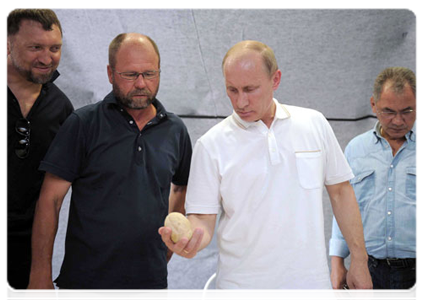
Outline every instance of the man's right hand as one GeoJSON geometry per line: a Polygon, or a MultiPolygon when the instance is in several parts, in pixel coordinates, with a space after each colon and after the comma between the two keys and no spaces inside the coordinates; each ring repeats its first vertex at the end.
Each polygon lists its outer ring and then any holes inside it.
{"type": "Polygon", "coordinates": [[[332,256],[331,261],[331,281],[333,289],[343,289],[346,285],[347,279],[346,281],[348,271],[345,267],[343,258],[336,256],[332,256]]]}
{"type": "Polygon", "coordinates": [[[46,281],[40,280],[35,281],[37,282],[30,282],[26,290],[24,300],[56,300],[56,291],[54,290],[54,286],[52,281],[50,280],[46,281]]]}

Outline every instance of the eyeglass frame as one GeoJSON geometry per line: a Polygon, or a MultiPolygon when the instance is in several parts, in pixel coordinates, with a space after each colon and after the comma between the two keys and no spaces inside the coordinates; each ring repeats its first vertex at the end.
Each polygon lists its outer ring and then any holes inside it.
{"type": "Polygon", "coordinates": [[[24,138],[17,141],[18,146],[19,145],[24,145],[26,146],[22,149],[17,149],[17,144],[15,147],[15,154],[16,154],[18,158],[23,159],[27,157],[28,157],[30,148],[30,131],[31,133],[30,125],[30,121],[25,118],[21,118],[16,121],[15,127],[15,131],[24,138]],[[23,121],[27,122],[26,123],[27,127],[23,126],[19,126],[18,122],[22,122],[23,121]],[[26,151],[22,154],[19,154],[20,152],[21,151],[26,151]],[[21,128],[26,129],[24,130],[20,130],[21,128]]]}
{"type": "Polygon", "coordinates": [[[414,112],[416,112],[416,110],[411,108],[401,111],[391,111],[393,110],[387,111],[381,111],[377,109],[376,108],[376,113],[386,120],[391,120],[395,119],[398,114],[402,119],[403,120],[408,117],[414,112]]]}
{"type": "Polygon", "coordinates": [[[121,78],[125,80],[132,81],[136,81],[140,75],[142,76],[144,80],[151,80],[156,78],[160,76],[161,71],[160,69],[156,70],[151,70],[143,72],[130,72],[132,71],[124,72],[118,72],[117,70],[113,69],[113,71],[120,75],[121,78]],[[132,74],[137,76],[134,79],[126,78],[121,74],[132,74]],[[146,73],[150,73],[148,72],[154,72],[154,77],[146,78],[146,73]]]}

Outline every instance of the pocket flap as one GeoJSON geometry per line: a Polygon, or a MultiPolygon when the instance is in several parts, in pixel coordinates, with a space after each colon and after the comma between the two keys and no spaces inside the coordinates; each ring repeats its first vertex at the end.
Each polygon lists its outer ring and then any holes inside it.
{"type": "Polygon", "coordinates": [[[408,167],[406,170],[407,174],[416,176],[416,167],[408,167]]]}
{"type": "Polygon", "coordinates": [[[295,156],[298,158],[314,158],[319,157],[321,156],[321,152],[320,150],[317,150],[313,151],[297,151],[295,152],[295,156]]]}

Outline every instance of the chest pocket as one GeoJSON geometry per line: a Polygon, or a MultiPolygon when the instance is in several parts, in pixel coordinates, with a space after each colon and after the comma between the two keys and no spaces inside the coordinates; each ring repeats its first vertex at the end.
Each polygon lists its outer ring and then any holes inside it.
{"type": "Polygon", "coordinates": [[[323,170],[322,153],[319,149],[315,151],[301,151],[295,152],[297,170],[299,178],[300,185],[305,189],[314,189],[321,188],[323,183],[323,170]]]}
{"type": "Polygon", "coordinates": [[[358,173],[352,180],[351,178],[350,182],[354,190],[357,200],[361,208],[363,202],[367,199],[373,196],[375,187],[375,177],[374,170],[368,170],[358,173]]]}
{"type": "Polygon", "coordinates": [[[416,168],[414,167],[410,167],[406,169],[406,193],[407,197],[408,197],[415,200],[416,198],[416,168]]]}

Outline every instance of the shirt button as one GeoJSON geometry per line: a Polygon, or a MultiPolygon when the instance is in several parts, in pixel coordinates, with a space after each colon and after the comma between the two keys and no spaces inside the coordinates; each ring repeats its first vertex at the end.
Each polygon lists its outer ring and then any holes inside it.
{"type": "Polygon", "coordinates": [[[391,165],[390,164],[390,168],[393,168],[395,166],[391,165]]]}
{"type": "Polygon", "coordinates": [[[390,211],[388,211],[387,214],[390,215],[393,213],[390,211]]]}
{"type": "Polygon", "coordinates": [[[387,189],[390,191],[392,191],[392,188],[390,187],[387,189]]]}
{"type": "Polygon", "coordinates": [[[134,122],[133,120],[130,120],[129,123],[130,124],[132,125],[134,122]]]}
{"type": "Polygon", "coordinates": [[[143,149],[139,146],[138,149],[139,152],[143,149]]]}
{"type": "Polygon", "coordinates": [[[388,241],[391,241],[392,239],[393,238],[389,236],[388,239],[388,241]]]}

